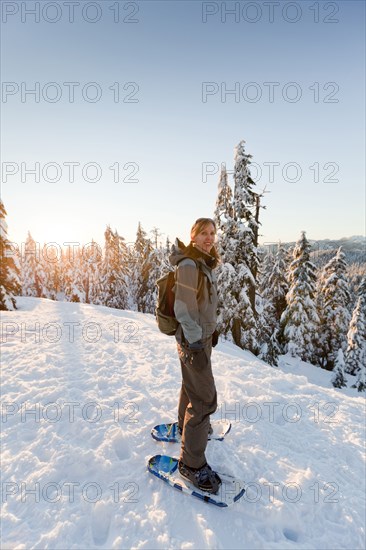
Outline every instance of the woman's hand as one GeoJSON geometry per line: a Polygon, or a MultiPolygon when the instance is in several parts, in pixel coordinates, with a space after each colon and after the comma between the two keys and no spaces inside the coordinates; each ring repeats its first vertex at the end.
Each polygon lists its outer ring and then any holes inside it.
{"type": "Polygon", "coordinates": [[[204,349],[204,345],[201,339],[197,341],[192,343],[187,342],[187,346],[190,351],[200,351],[204,349]]]}

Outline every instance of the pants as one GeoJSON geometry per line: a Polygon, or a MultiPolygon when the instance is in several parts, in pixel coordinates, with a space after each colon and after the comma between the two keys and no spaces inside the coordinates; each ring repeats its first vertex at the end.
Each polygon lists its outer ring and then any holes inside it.
{"type": "Polygon", "coordinates": [[[196,352],[191,352],[182,344],[177,344],[182,374],[182,383],[178,408],[178,423],[182,431],[182,442],[180,458],[185,465],[194,468],[199,468],[206,463],[205,452],[210,424],[209,416],[217,410],[217,394],[211,366],[211,358],[212,344],[211,339],[202,351],[196,352]]]}

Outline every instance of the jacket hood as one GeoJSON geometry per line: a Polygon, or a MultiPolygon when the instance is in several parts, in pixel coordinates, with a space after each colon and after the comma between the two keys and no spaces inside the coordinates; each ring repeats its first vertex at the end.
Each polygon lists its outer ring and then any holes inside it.
{"type": "Polygon", "coordinates": [[[187,246],[183,243],[180,239],[176,238],[175,242],[172,246],[172,252],[169,258],[170,263],[174,266],[181,260],[185,258],[199,259],[204,261],[207,266],[211,269],[214,269],[217,265],[218,262],[216,257],[208,253],[203,252],[197,248],[191,243],[187,246]]]}

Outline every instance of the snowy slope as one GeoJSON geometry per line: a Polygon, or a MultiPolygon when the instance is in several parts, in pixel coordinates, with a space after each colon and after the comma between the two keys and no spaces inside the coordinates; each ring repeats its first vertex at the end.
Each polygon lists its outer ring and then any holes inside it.
{"type": "Polygon", "coordinates": [[[181,494],[156,479],[145,470],[148,457],[159,452],[179,454],[178,445],[157,443],[148,435],[152,426],[162,420],[174,419],[180,384],[180,375],[174,340],[158,333],[153,316],[83,304],[54,302],[44,299],[18,298],[19,311],[2,314],[3,347],[2,548],[103,549],[208,548],[231,549],[361,549],[365,544],[364,398],[351,389],[344,392],[329,388],[329,373],[321,373],[323,385],[315,385],[301,364],[300,375],[269,367],[251,355],[228,343],[220,343],[212,353],[220,406],[215,416],[231,419],[233,426],[225,441],[208,443],[207,458],[214,468],[231,473],[247,482],[247,494],[230,509],[219,509],[181,494]]]}

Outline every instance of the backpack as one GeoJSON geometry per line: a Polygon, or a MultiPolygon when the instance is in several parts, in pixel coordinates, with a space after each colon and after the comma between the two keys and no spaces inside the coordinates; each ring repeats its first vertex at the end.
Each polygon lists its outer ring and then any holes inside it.
{"type": "MultiPolygon", "coordinates": [[[[155,314],[159,330],[166,335],[172,336],[176,333],[179,323],[175,316],[174,309],[175,294],[172,290],[175,284],[176,280],[175,278],[176,270],[174,271],[170,271],[156,281],[156,285],[158,288],[158,294],[155,312],[155,314]]],[[[198,286],[197,299],[199,298],[203,285],[200,283],[203,281],[204,277],[203,273],[200,267],[200,262],[195,261],[193,258],[188,258],[194,261],[198,270],[198,286]]],[[[182,258],[181,261],[186,258],[182,258]]]]}

